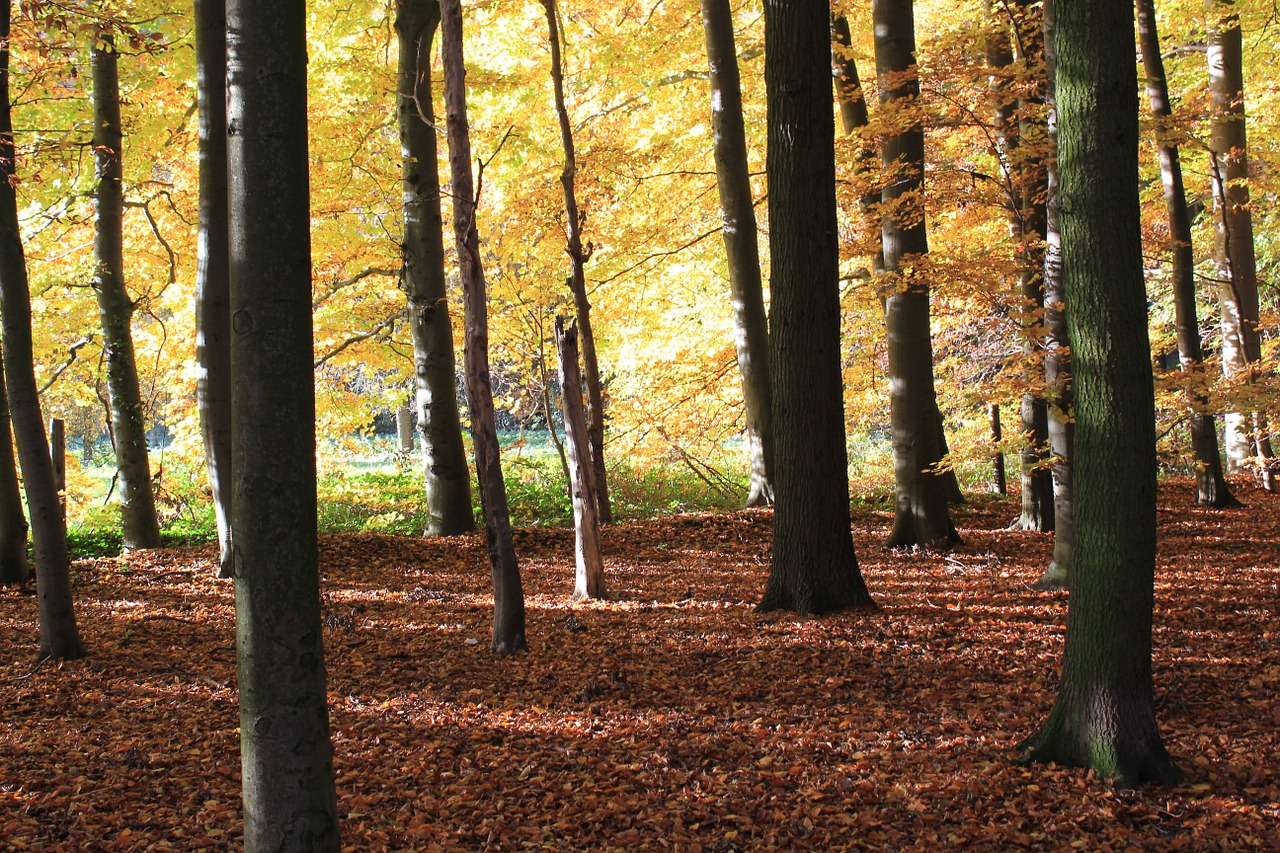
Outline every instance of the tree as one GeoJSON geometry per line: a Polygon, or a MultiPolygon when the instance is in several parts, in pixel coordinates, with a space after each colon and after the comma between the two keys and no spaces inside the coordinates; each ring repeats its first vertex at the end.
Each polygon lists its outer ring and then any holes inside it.
{"type": "MultiPolygon", "coordinates": [[[[28,527],[22,506],[20,487],[15,461],[13,440],[10,428],[10,414],[7,394],[4,385],[3,361],[0,359],[0,584],[19,584],[29,579],[30,571],[27,559],[27,547],[28,527]]],[[[3,150],[10,141],[0,137],[0,158],[12,156],[3,150]]]]}
{"type": "Polygon", "coordinates": [[[318,563],[307,126],[306,11],[303,0],[266,4],[250,0],[230,0],[227,4],[227,57],[230,269],[233,385],[233,530],[245,848],[249,853],[272,851],[338,851],[340,844],[326,696],[318,563]]]}
{"type": "Polygon", "coordinates": [[[86,654],[76,623],[71,590],[65,526],[44,426],[34,368],[30,290],[17,211],[16,147],[11,115],[10,84],[10,43],[12,3],[6,1],[4,14],[0,21],[0,330],[2,334],[3,370],[11,418],[31,521],[41,636],[39,658],[78,659],[86,654]]]}
{"type": "Polygon", "coordinates": [[[94,269],[92,285],[98,301],[110,401],[112,438],[115,449],[122,518],[124,550],[159,547],[159,527],[152,490],[144,414],[131,327],[135,306],[127,291],[124,280],[123,241],[122,133],[118,79],[118,58],[112,33],[106,29],[99,31],[91,52],[94,90],[94,122],[93,149],[96,163],[94,269]]]}
{"type": "Polygon", "coordinates": [[[438,0],[398,0],[396,26],[399,47],[397,108],[403,157],[402,176],[404,221],[401,282],[407,297],[415,367],[415,404],[422,445],[422,462],[428,517],[427,536],[450,536],[475,530],[468,469],[457,403],[453,331],[447,301],[436,131],[430,74],[431,49],[440,16],[438,0]]]}
{"type": "Polygon", "coordinates": [[[220,547],[219,577],[233,577],[231,534],[231,398],[229,256],[227,227],[226,54],[226,23],[225,0],[194,0],[199,128],[199,228],[196,282],[196,328],[197,394],[205,458],[220,547]]]}
{"type": "MultiPolygon", "coordinates": [[[[1210,165],[1216,216],[1216,260],[1222,318],[1222,359],[1224,374],[1228,377],[1243,373],[1251,383],[1261,357],[1257,271],[1250,202],[1248,156],[1243,87],[1242,30],[1234,0],[1211,0],[1209,7],[1209,34],[1208,57],[1210,108],[1210,165]]],[[[1251,459],[1255,459],[1261,483],[1266,490],[1275,491],[1274,461],[1264,413],[1246,414],[1231,412],[1224,419],[1227,462],[1234,469],[1241,469],[1251,459]]]]}
{"type": "Polygon", "coordinates": [[[770,411],[771,383],[768,356],[768,323],[764,304],[753,195],[750,183],[740,81],[731,10],[728,0],[702,0],[702,15],[706,40],[712,108],[712,124],[716,169],[733,314],[737,360],[742,384],[746,427],[751,459],[750,486],[746,506],[760,506],[772,503],[773,434],[770,411]]]}
{"type": "Polygon", "coordinates": [[[1028,759],[1092,768],[1126,786],[1176,780],[1179,772],[1162,745],[1154,714],[1151,661],[1156,518],[1156,467],[1153,388],[1149,354],[1138,198],[1138,117],[1133,18],[1125,6],[1080,0],[1057,0],[1057,103],[1059,127],[1059,195],[1064,281],[1072,357],[1076,420],[1074,467],[1076,542],[1061,680],[1057,702],[1041,729],[1023,744],[1028,759]]]}
{"type": "Polygon", "coordinates": [[[603,432],[604,408],[601,381],[584,272],[585,264],[591,252],[590,246],[584,247],[582,239],[582,226],[586,211],[580,210],[575,193],[575,180],[577,165],[572,129],[564,97],[559,28],[554,0],[542,0],[548,24],[551,53],[551,76],[564,156],[564,165],[560,180],[564,194],[566,218],[567,252],[571,262],[571,274],[568,281],[574,301],[583,362],[587,401],[587,422],[592,473],[592,487],[601,523],[612,523],[612,514],[604,456],[603,432]]]}
{"type": "Polygon", "coordinates": [[[576,328],[572,322],[566,327],[562,317],[556,317],[554,329],[559,363],[559,373],[570,473],[569,480],[574,519],[576,576],[573,601],[606,598],[606,586],[600,544],[597,504],[593,494],[593,473],[589,463],[589,439],[582,399],[576,328]]]}
{"type": "MultiPolygon", "coordinates": [[[[948,546],[960,541],[948,512],[946,482],[939,467],[942,459],[940,414],[934,392],[930,314],[929,282],[910,268],[912,259],[929,251],[923,207],[924,134],[918,120],[899,132],[885,134],[881,156],[887,175],[882,196],[884,269],[889,281],[884,315],[888,336],[890,401],[896,500],[894,524],[887,543],[890,547],[917,545],[948,546]]],[[[881,102],[886,109],[910,109],[920,92],[916,74],[913,6],[911,0],[875,0],[872,5],[876,36],[875,47],[881,102]]]]}
{"type": "MultiPolygon", "coordinates": [[[[849,136],[864,130],[869,124],[869,109],[861,84],[852,45],[852,35],[847,18],[840,14],[832,21],[832,68],[843,133],[849,136]]],[[[864,226],[871,234],[875,246],[872,262],[875,273],[883,272],[883,254],[880,242],[881,223],[877,214],[880,200],[878,150],[864,136],[856,154],[856,173],[864,186],[857,201],[864,226]]]]}
{"type": "MultiPolygon", "coordinates": [[[[1157,127],[1157,141],[1172,247],[1171,274],[1180,365],[1184,372],[1193,373],[1200,370],[1203,358],[1196,308],[1195,273],[1191,223],[1177,145],[1170,136],[1171,129],[1166,125],[1157,127]]],[[[1196,468],[1197,504],[1218,507],[1239,506],[1226,482],[1220,457],[1214,416],[1208,409],[1209,399],[1191,383],[1188,387],[1192,448],[1196,468]]],[[[1167,123],[1172,114],[1162,57],[1153,0],[1137,0],[1138,33],[1151,110],[1158,122],[1167,123]]]]}
{"type": "Polygon", "coordinates": [[[848,608],[875,609],[858,567],[851,534],[840,353],[839,274],[828,4],[765,0],[766,82],[768,101],[768,174],[772,297],[769,355],[774,376],[772,411],[775,434],[775,500],[773,553],[768,583],[758,610],[792,610],[804,616],[848,608]]]}
{"type": "Polygon", "coordinates": [[[475,218],[478,203],[471,171],[470,133],[467,118],[462,23],[460,0],[443,0],[440,4],[447,136],[450,158],[454,232],[464,296],[465,340],[464,366],[487,544],[493,580],[495,605],[491,648],[498,654],[511,654],[526,649],[524,596],[513,540],[497,437],[488,356],[487,287],[479,253],[479,241],[475,218]]]}

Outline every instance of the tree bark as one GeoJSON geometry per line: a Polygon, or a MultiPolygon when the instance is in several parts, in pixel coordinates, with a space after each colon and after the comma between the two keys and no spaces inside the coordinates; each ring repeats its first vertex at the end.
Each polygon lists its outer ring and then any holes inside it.
{"type": "Polygon", "coordinates": [[[1007,495],[1007,484],[1005,460],[1005,455],[1000,449],[1000,443],[1003,438],[999,404],[988,404],[988,412],[993,446],[995,450],[992,457],[993,473],[992,491],[998,495],[1007,495]]]}
{"type": "Polygon", "coordinates": [[[397,437],[397,448],[400,453],[405,454],[412,453],[414,446],[413,413],[409,405],[405,403],[397,407],[394,414],[397,437]]]}
{"type": "Polygon", "coordinates": [[[233,528],[245,852],[338,851],[340,844],[327,704],[318,567],[306,75],[306,12],[303,0],[262,3],[252,0],[227,0],[229,221],[233,395],[233,528]]]}
{"type": "Polygon", "coordinates": [[[583,403],[578,357],[577,332],[572,320],[566,329],[562,317],[555,319],[555,334],[560,366],[559,375],[569,460],[571,499],[574,513],[576,574],[573,600],[602,599],[607,597],[603,563],[600,548],[599,522],[594,494],[593,472],[589,464],[589,439],[583,403]]]}
{"type": "MultiPolygon", "coordinates": [[[[858,132],[869,125],[869,110],[861,84],[852,47],[851,31],[846,17],[842,15],[832,19],[832,72],[835,79],[835,90],[844,134],[848,136],[858,132]]],[[[880,201],[879,176],[879,152],[864,137],[856,155],[855,172],[863,189],[857,200],[864,226],[874,242],[872,254],[872,268],[877,273],[882,272],[884,268],[880,237],[881,224],[877,212],[880,201]]]]}
{"type": "Polygon", "coordinates": [[[1133,22],[1130,10],[1120,4],[1098,4],[1088,0],[1057,0],[1060,209],[1064,273],[1076,396],[1077,541],[1059,695],[1046,724],[1024,744],[1027,759],[1089,767],[1125,786],[1177,780],[1179,772],[1162,745],[1154,714],[1151,670],[1153,590],[1156,549],[1156,467],[1153,390],[1149,353],[1138,197],[1138,117],[1133,22]]]}
{"type": "MultiPolygon", "coordinates": [[[[31,576],[27,558],[28,525],[24,514],[17,470],[15,463],[13,438],[10,429],[10,412],[4,378],[3,361],[0,359],[0,584],[18,584],[26,582],[31,576]]],[[[0,137],[0,163],[11,158],[10,137],[0,137]]],[[[7,177],[0,165],[0,179],[7,177]]],[[[6,74],[6,69],[0,69],[0,74],[6,74]]]]}
{"type": "MultiPolygon", "coordinates": [[[[1137,0],[1138,32],[1151,110],[1157,121],[1157,142],[1172,245],[1171,275],[1180,366],[1184,372],[1192,374],[1201,371],[1203,358],[1196,307],[1195,277],[1191,219],[1188,209],[1178,147],[1170,138],[1166,123],[1172,115],[1160,45],[1153,0],[1137,0]]],[[[1209,411],[1208,397],[1190,382],[1188,390],[1193,457],[1196,469],[1197,504],[1216,507],[1239,506],[1225,479],[1219,450],[1214,416],[1209,411]]]]}
{"type": "MultiPolygon", "coordinates": [[[[896,506],[893,529],[886,544],[890,547],[917,545],[947,547],[960,541],[948,513],[946,481],[937,467],[943,458],[934,385],[930,327],[929,282],[910,272],[902,273],[903,260],[928,252],[923,203],[924,136],[919,123],[899,133],[885,135],[881,157],[886,172],[892,176],[881,194],[885,211],[882,234],[885,271],[891,283],[885,306],[888,347],[896,506]]],[[[916,74],[913,8],[911,0],[874,0],[872,9],[876,35],[875,49],[882,104],[914,101],[920,94],[916,74]]]]}
{"type": "Polygon", "coordinates": [[[229,256],[227,225],[226,51],[226,23],[225,0],[194,0],[199,120],[199,215],[196,284],[196,324],[197,398],[209,481],[220,548],[219,577],[228,578],[233,575],[231,536],[231,398],[229,256]]]}
{"type": "Polygon", "coordinates": [[[575,194],[576,158],[572,130],[563,93],[563,74],[555,0],[542,0],[548,23],[551,53],[551,76],[565,159],[564,167],[560,178],[565,200],[567,245],[566,250],[571,262],[571,274],[568,281],[574,300],[582,352],[587,399],[587,418],[595,494],[600,522],[608,524],[613,520],[605,467],[603,438],[604,410],[603,396],[584,270],[591,249],[582,243],[582,224],[585,220],[585,212],[580,210],[575,194]]]}
{"type": "Polygon", "coordinates": [[[702,0],[702,14],[708,57],[715,159],[733,313],[736,351],[743,392],[746,425],[750,454],[750,487],[746,506],[764,506],[772,503],[773,430],[770,410],[771,386],[767,316],[764,305],[754,201],[749,174],[740,82],[731,11],[728,0],[702,0]]]}
{"type": "Polygon", "coordinates": [[[31,522],[41,638],[39,658],[76,659],[86,655],[75,621],[65,529],[41,412],[34,370],[30,293],[17,210],[16,186],[16,160],[9,85],[11,3],[6,1],[4,17],[0,20],[0,319],[3,342],[3,370],[13,428],[31,522]]]}
{"type": "Polygon", "coordinates": [[[765,0],[766,84],[768,103],[768,174],[772,295],[770,353],[773,378],[772,414],[775,431],[775,529],[770,576],[758,610],[790,610],[806,615],[851,608],[876,609],[858,569],[851,533],[841,366],[838,249],[834,155],[834,121],[831,95],[829,13],[826,4],[765,0]]]}
{"type": "MultiPolygon", "coordinates": [[[[1243,372],[1251,383],[1261,358],[1259,331],[1259,300],[1252,220],[1249,200],[1247,140],[1244,106],[1241,26],[1234,0],[1210,0],[1208,62],[1209,69],[1211,174],[1216,216],[1216,252],[1222,320],[1222,358],[1224,374],[1229,377],[1243,372]]],[[[1224,418],[1227,464],[1233,470],[1241,470],[1252,462],[1265,490],[1276,490],[1273,456],[1264,413],[1231,413],[1224,418]]]]}
{"type": "Polygon", "coordinates": [[[471,150],[465,98],[465,71],[460,0],[440,0],[447,134],[450,157],[454,233],[464,294],[465,340],[464,364],[487,545],[493,580],[495,606],[491,650],[508,655],[526,649],[524,596],[513,541],[498,444],[488,360],[487,289],[479,254],[478,233],[475,220],[477,203],[471,169],[471,150]]]}
{"type": "Polygon", "coordinates": [[[407,295],[414,350],[415,395],[428,519],[426,536],[451,536],[475,530],[468,466],[457,401],[453,329],[447,301],[435,116],[430,77],[432,44],[440,17],[438,0],[398,0],[396,26],[399,42],[398,120],[402,152],[404,235],[402,246],[402,285],[407,295]]]}
{"type": "Polygon", "coordinates": [[[104,30],[97,33],[92,55],[94,116],[93,150],[96,164],[94,270],[93,286],[97,299],[103,339],[122,517],[123,546],[127,550],[159,547],[159,526],[152,492],[145,424],[131,326],[134,307],[124,283],[123,247],[122,138],[118,81],[118,61],[112,33],[104,30]]]}

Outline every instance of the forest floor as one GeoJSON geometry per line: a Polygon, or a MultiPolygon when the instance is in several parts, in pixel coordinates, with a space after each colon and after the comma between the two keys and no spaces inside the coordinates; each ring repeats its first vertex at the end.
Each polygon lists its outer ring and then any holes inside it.
{"type": "MultiPolygon", "coordinates": [[[[1240,486],[1250,508],[1215,512],[1194,507],[1187,485],[1162,486],[1155,647],[1157,711],[1166,745],[1188,776],[1179,787],[1122,791],[1082,770],[1015,764],[1016,746],[1045,718],[1054,700],[1067,597],[1033,589],[1051,551],[1050,536],[1005,530],[1016,505],[982,498],[955,513],[966,544],[946,554],[885,551],[888,515],[858,513],[853,525],[863,573],[883,613],[806,619],[753,612],[767,574],[771,516],[765,511],[672,517],[620,525],[603,533],[613,600],[572,606],[572,531],[536,529],[518,531],[532,652],[503,660],[489,653],[489,572],[480,536],[438,542],[367,534],[321,537],[326,644],[341,830],[348,850],[887,850],[986,849],[1187,850],[1280,849],[1280,500],[1240,486]]],[[[232,586],[213,577],[214,550],[203,546],[76,563],[73,579],[89,659],[32,667],[38,637],[31,589],[0,592],[0,768],[0,851],[238,850],[241,825],[232,586]]]]}

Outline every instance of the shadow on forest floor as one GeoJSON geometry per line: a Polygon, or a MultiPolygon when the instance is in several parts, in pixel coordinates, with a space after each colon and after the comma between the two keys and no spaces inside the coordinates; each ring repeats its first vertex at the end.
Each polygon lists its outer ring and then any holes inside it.
{"type": "MultiPolygon", "coordinates": [[[[572,532],[541,528],[518,532],[532,653],[496,660],[489,652],[489,574],[481,538],[429,541],[373,535],[327,536],[321,542],[328,668],[343,839],[349,850],[757,850],[985,848],[1215,849],[1280,848],[1279,707],[1280,500],[1253,491],[1248,510],[1195,509],[1186,484],[1161,487],[1155,674],[1161,731],[1189,780],[1178,788],[1123,792],[1079,770],[1013,765],[1014,747],[1046,717],[1055,693],[1066,597],[1033,589],[1052,548],[1049,535],[1004,530],[1014,504],[987,501],[956,512],[966,544],[947,554],[885,552],[888,516],[859,514],[853,524],[862,571],[884,613],[804,619],[752,611],[768,573],[769,512],[680,516],[620,525],[603,533],[612,601],[572,606],[572,532]]],[[[203,546],[76,563],[73,580],[90,659],[31,668],[38,637],[31,590],[0,590],[0,642],[12,658],[0,668],[0,850],[238,850],[239,774],[231,585],[213,578],[214,550],[203,546]]]]}

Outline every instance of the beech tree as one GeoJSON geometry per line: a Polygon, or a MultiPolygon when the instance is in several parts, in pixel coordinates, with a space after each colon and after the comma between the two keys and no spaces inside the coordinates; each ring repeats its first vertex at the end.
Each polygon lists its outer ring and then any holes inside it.
{"type": "Polygon", "coordinates": [[[111,433],[115,451],[124,550],[160,546],[158,519],[153,496],[143,406],[131,327],[135,306],[125,286],[123,252],[122,135],[118,78],[118,58],[112,33],[106,29],[99,31],[92,49],[94,126],[93,147],[96,168],[95,207],[94,273],[92,284],[97,299],[103,339],[111,417],[111,433]]]}
{"type": "Polygon", "coordinates": [[[758,610],[792,610],[804,616],[848,608],[875,609],[858,567],[851,532],[840,354],[839,278],[828,4],[765,0],[769,204],[771,267],[770,359],[774,378],[772,407],[775,441],[775,499],[773,552],[769,580],[758,610]]]}
{"type": "Polygon", "coordinates": [[[479,253],[479,238],[475,219],[478,202],[471,170],[471,145],[467,119],[461,0],[440,0],[447,138],[449,149],[454,234],[464,295],[465,341],[464,366],[482,508],[494,590],[495,606],[491,647],[495,653],[510,654],[526,649],[524,596],[513,540],[497,437],[488,355],[487,287],[479,253]]]}
{"type": "MultiPolygon", "coordinates": [[[[7,392],[4,386],[3,360],[0,360],[0,584],[16,584],[25,582],[30,576],[27,554],[28,527],[22,505],[21,495],[15,459],[7,392]]],[[[2,149],[11,143],[6,139],[0,136],[0,159],[9,156],[2,149]]]]}
{"type": "Polygon", "coordinates": [[[226,85],[226,23],[225,0],[194,0],[199,126],[199,214],[196,283],[196,335],[197,394],[207,474],[215,516],[220,549],[219,577],[233,577],[231,541],[231,397],[229,260],[227,194],[226,85]]]}
{"type": "MultiPolygon", "coordinates": [[[[1171,273],[1180,368],[1190,374],[1201,369],[1203,355],[1196,306],[1195,271],[1191,221],[1183,179],[1178,145],[1172,140],[1168,126],[1157,126],[1157,144],[1169,224],[1172,260],[1171,273]]],[[[1225,479],[1219,449],[1214,415],[1210,411],[1208,397],[1193,384],[1188,387],[1192,449],[1196,472],[1197,504],[1216,507],[1239,506],[1225,479]]],[[[1159,122],[1167,122],[1172,115],[1153,0],[1136,0],[1138,33],[1151,111],[1159,122]]]]}
{"type": "Polygon", "coordinates": [[[754,201],[749,174],[740,80],[731,9],[728,0],[702,0],[701,9],[706,40],[711,96],[714,152],[733,313],[736,354],[742,385],[747,436],[750,455],[750,485],[746,506],[760,506],[772,503],[773,434],[770,409],[771,385],[768,350],[768,322],[764,305],[754,201]]]}
{"type": "Polygon", "coordinates": [[[41,640],[39,658],[78,659],[86,654],[76,623],[71,590],[65,523],[60,504],[35,378],[30,291],[17,207],[16,147],[11,115],[10,74],[10,38],[12,3],[7,1],[0,23],[0,329],[4,379],[32,530],[41,640]]]}
{"type": "Polygon", "coordinates": [[[1161,742],[1154,714],[1151,659],[1156,520],[1156,467],[1153,388],[1149,353],[1138,197],[1138,108],[1132,12],[1125,6],[1081,0],[1056,0],[1059,200],[1065,290],[1072,357],[1076,421],[1074,466],[1076,542],[1059,696],[1045,724],[1023,744],[1026,759],[1092,768],[1126,786],[1177,780],[1178,771],[1161,742]]]}
{"type": "Polygon", "coordinates": [[[398,0],[396,24],[399,51],[397,109],[402,153],[404,232],[401,248],[401,284],[407,296],[415,366],[415,405],[420,438],[428,520],[426,535],[450,536],[475,530],[469,474],[457,403],[453,330],[447,299],[435,117],[431,84],[431,50],[440,15],[438,0],[398,0]]]}
{"type": "Polygon", "coordinates": [[[606,586],[600,543],[597,503],[593,494],[593,473],[589,463],[589,439],[582,397],[576,326],[571,321],[566,328],[563,317],[556,317],[554,331],[559,362],[559,378],[568,452],[569,482],[575,529],[575,587],[572,600],[601,599],[606,597],[606,586]]]}
{"type": "MultiPolygon", "coordinates": [[[[942,428],[934,390],[930,314],[930,288],[925,276],[903,268],[903,261],[929,251],[923,205],[924,134],[918,120],[899,132],[886,134],[882,148],[883,166],[888,174],[882,194],[884,270],[888,278],[885,318],[888,340],[891,423],[895,477],[895,520],[887,544],[891,547],[917,545],[948,546],[959,541],[947,507],[947,484],[939,465],[943,461],[942,428]]],[[[875,30],[875,51],[882,106],[908,110],[919,96],[919,81],[916,75],[914,21],[912,0],[875,0],[872,7],[875,30]]]]}
{"type": "Polygon", "coordinates": [[[252,0],[230,0],[227,4],[227,115],[233,388],[233,532],[245,850],[249,853],[288,851],[338,851],[340,844],[327,705],[318,562],[307,123],[306,9],[303,0],[263,3],[252,0]]]}

